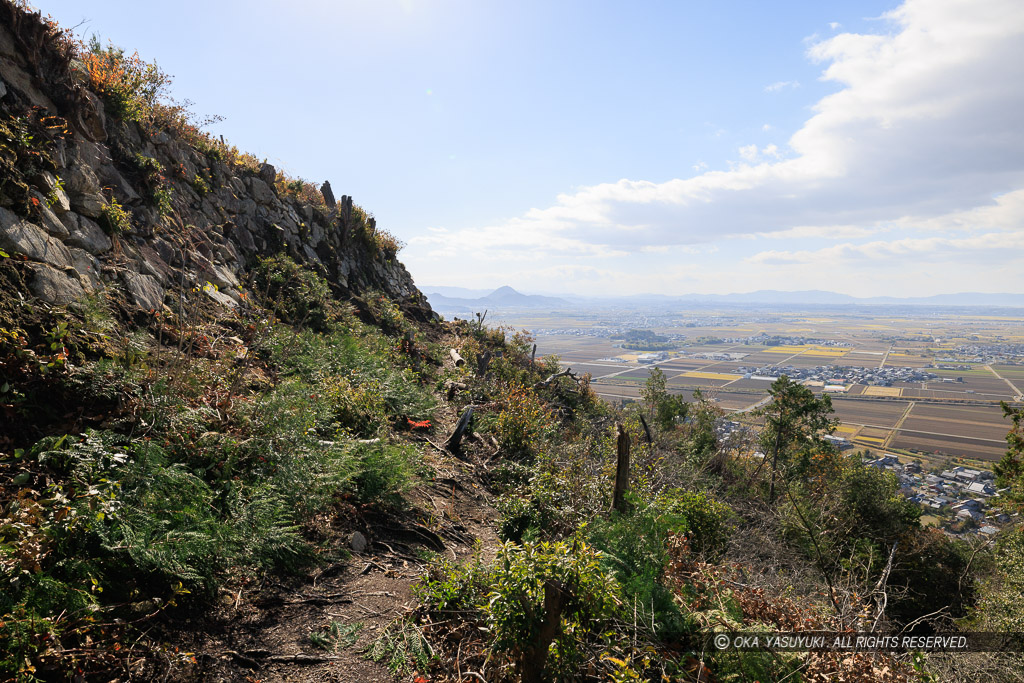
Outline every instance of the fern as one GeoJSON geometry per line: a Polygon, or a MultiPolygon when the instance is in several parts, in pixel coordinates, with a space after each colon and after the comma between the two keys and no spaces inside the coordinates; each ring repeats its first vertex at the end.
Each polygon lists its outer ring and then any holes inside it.
{"type": "Polygon", "coordinates": [[[401,619],[390,623],[368,649],[367,657],[375,662],[385,663],[394,674],[409,673],[426,670],[435,656],[429,643],[415,626],[401,619]]]}
{"type": "Polygon", "coordinates": [[[332,620],[325,630],[310,632],[309,638],[312,644],[320,649],[335,652],[353,645],[357,642],[360,632],[363,627],[363,623],[345,624],[332,620]]]}

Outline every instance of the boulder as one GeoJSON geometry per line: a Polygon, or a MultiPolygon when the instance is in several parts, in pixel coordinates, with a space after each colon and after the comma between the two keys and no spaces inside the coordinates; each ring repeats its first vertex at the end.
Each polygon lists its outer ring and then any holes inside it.
{"type": "Polygon", "coordinates": [[[43,171],[35,180],[36,183],[47,196],[55,199],[50,208],[55,212],[61,214],[65,213],[70,210],[70,201],[67,194],[61,185],[58,185],[57,179],[52,173],[43,171]]]}
{"type": "Polygon", "coordinates": [[[80,161],[87,165],[93,172],[98,174],[100,169],[104,166],[111,165],[113,161],[108,149],[104,146],[78,137],[73,149],[73,154],[80,161]]]}
{"type": "Polygon", "coordinates": [[[161,285],[165,286],[174,280],[175,274],[165,260],[157,250],[145,243],[140,243],[137,247],[137,258],[139,262],[139,270],[145,274],[151,275],[159,281],[161,285]]]}
{"type": "Polygon", "coordinates": [[[149,243],[164,263],[171,264],[176,262],[180,263],[181,259],[176,246],[161,237],[156,237],[149,243]]]}
{"type": "Polygon", "coordinates": [[[103,284],[100,275],[101,264],[96,258],[86,251],[79,248],[74,247],[70,249],[73,265],[85,290],[90,293],[102,288],[103,284]]]}
{"type": "Polygon", "coordinates": [[[88,90],[83,88],[78,91],[82,96],[74,110],[73,122],[78,130],[91,141],[102,142],[106,140],[107,136],[105,128],[106,122],[103,104],[98,97],[88,90]]]}
{"type": "Polygon", "coordinates": [[[70,234],[65,240],[67,244],[84,249],[93,254],[101,254],[111,249],[112,243],[109,237],[96,222],[84,216],[69,212],[62,217],[63,222],[70,234]]]}
{"type": "Polygon", "coordinates": [[[90,194],[83,194],[73,195],[71,203],[72,207],[78,212],[83,215],[92,218],[99,218],[107,204],[101,193],[92,193],[90,194]]]}
{"type": "Polygon", "coordinates": [[[50,234],[59,238],[64,238],[68,236],[69,232],[62,222],[54,212],[48,205],[47,198],[37,192],[33,192],[33,196],[38,202],[39,222],[44,229],[50,234]]]}
{"type": "Polygon", "coordinates": [[[244,227],[237,226],[232,229],[230,234],[231,238],[240,246],[243,252],[250,253],[256,251],[257,247],[249,230],[244,227]]]}
{"type": "Polygon", "coordinates": [[[71,255],[67,247],[58,240],[51,237],[41,228],[23,219],[6,209],[0,207],[0,248],[21,253],[33,260],[46,262],[59,268],[64,268],[72,265],[71,255]]]}
{"type": "Polygon", "coordinates": [[[123,280],[128,293],[135,305],[145,310],[159,310],[163,304],[165,290],[154,277],[137,273],[132,271],[125,271],[123,280]]]}
{"type": "Polygon", "coordinates": [[[249,178],[248,181],[249,190],[256,203],[267,205],[272,204],[277,197],[270,188],[270,186],[260,178],[249,178]]]}
{"type": "Polygon", "coordinates": [[[233,298],[226,293],[218,290],[217,288],[206,284],[203,289],[207,296],[219,304],[228,308],[235,308],[238,304],[233,298]]]}
{"type": "Polygon", "coordinates": [[[117,169],[111,164],[103,164],[97,171],[97,176],[104,186],[112,188],[118,196],[122,197],[124,202],[133,202],[140,198],[138,194],[131,185],[117,169]]]}
{"type": "Polygon", "coordinates": [[[268,163],[263,163],[261,166],[258,174],[260,179],[269,186],[273,186],[276,182],[277,174],[275,167],[268,163]]]}
{"type": "Polygon", "coordinates": [[[29,267],[33,274],[29,287],[33,294],[46,302],[58,304],[65,304],[79,299],[86,294],[78,278],[74,278],[62,271],[45,264],[30,264],[29,267]]]}

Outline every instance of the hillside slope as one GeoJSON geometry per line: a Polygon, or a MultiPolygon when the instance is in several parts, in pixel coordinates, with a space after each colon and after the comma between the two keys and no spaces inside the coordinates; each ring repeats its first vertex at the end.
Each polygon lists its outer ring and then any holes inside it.
{"type": "Polygon", "coordinates": [[[725,631],[957,629],[957,624],[1020,633],[1022,534],[994,550],[962,544],[920,524],[920,510],[905,501],[894,478],[824,444],[831,404],[784,378],[772,386],[780,397],[728,439],[721,430],[723,413],[707,395],[688,402],[670,392],[659,370],[642,388],[643,402],[617,409],[599,400],[586,376],[562,369],[556,358],[534,359],[528,335],[435,317],[395,256],[400,245],[349,199],[290,178],[202,132],[188,112],[159,97],[164,77],[151,65],[111,48],[83,46],[12,0],[0,0],[0,586],[0,681],[488,681],[935,680],[1022,678],[1019,658],[985,652],[978,658],[915,653],[715,650],[709,637],[725,631]]]}

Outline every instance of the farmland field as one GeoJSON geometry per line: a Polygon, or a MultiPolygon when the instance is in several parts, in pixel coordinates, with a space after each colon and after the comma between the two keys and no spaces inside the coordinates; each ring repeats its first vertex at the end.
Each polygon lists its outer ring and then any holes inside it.
{"type": "Polygon", "coordinates": [[[748,410],[766,397],[771,380],[744,379],[744,373],[776,376],[785,372],[820,393],[822,385],[840,380],[846,391],[831,395],[836,416],[841,422],[838,434],[851,438],[857,447],[888,448],[992,460],[1002,456],[1010,423],[1002,418],[999,401],[1014,401],[1024,388],[1024,315],[983,316],[926,307],[887,312],[883,320],[871,315],[870,310],[814,312],[775,310],[766,314],[754,308],[645,313],[631,309],[577,317],[570,314],[528,315],[499,321],[537,331],[538,356],[554,353],[576,373],[591,373],[593,389],[606,401],[637,400],[653,366],[663,369],[669,391],[691,400],[693,389],[699,388],[724,411],[748,410]],[[677,340],[676,346],[650,365],[637,362],[642,351],[625,350],[614,337],[616,329],[647,329],[677,340]],[[1006,346],[1005,340],[1017,340],[1018,356],[985,351],[987,343],[1006,346]],[[694,343],[690,340],[716,336],[722,343],[694,343]],[[833,373],[825,368],[831,367],[850,369],[833,373]],[[758,342],[758,333],[771,343],[758,342]]]}
{"type": "Polygon", "coordinates": [[[836,415],[843,423],[892,428],[904,413],[909,405],[908,401],[873,401],[837,398],[833,397],[833,404],[836,415]]]}
{"type": "Polygon", "coordinates": [[[1005,452],[1005,446],[1001,447],[994,443],[961,437],[952,437],[938,436],[900,431],[890,443],[891,448],[919,451],[929,453],[935,453],[993,461],[999,460],[1005,452]]]}

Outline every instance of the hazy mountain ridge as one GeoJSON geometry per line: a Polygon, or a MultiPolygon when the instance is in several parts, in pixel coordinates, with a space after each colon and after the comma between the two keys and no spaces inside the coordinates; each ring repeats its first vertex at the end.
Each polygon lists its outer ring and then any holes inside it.
{"type": "Polygon", "coordinates": [[[472,293],[483,291],[451,287],[427,286],[422,288],[433,307],[444,310],[476,311],[480,306],[534,308],[572,306],[580,308],[642,302],[663,305],[695,303],[849,305],[894,305],[974,306],[1024,307],[1024,294],[1000,293],[962,292],[919,297],[860,297],[823,290],[802,290],[798,291],[764,290],[742,293],[718,294],[688,294],[677,296],[658,294],[644,294],[616,297],[584,297],[568,294],[549,296],[523,294],[508,286],[504,286],[485,296],[472,297],[472,293]],[[462,296],[450,296],[457,292],[466,294],[462,296]]]}
{"type": "Polygon", "coordinates": [[[453,312],[471,313],[486,308],[504,309],[517,308],[547,308],[574,307],[578,305],[561,298],[538,295],[529,295],[523,294],[508,286],[503,286],[484,296],[474,298],[445,296],[428,287],[423,290],[431,306],[438,310],[453,312]]]}

